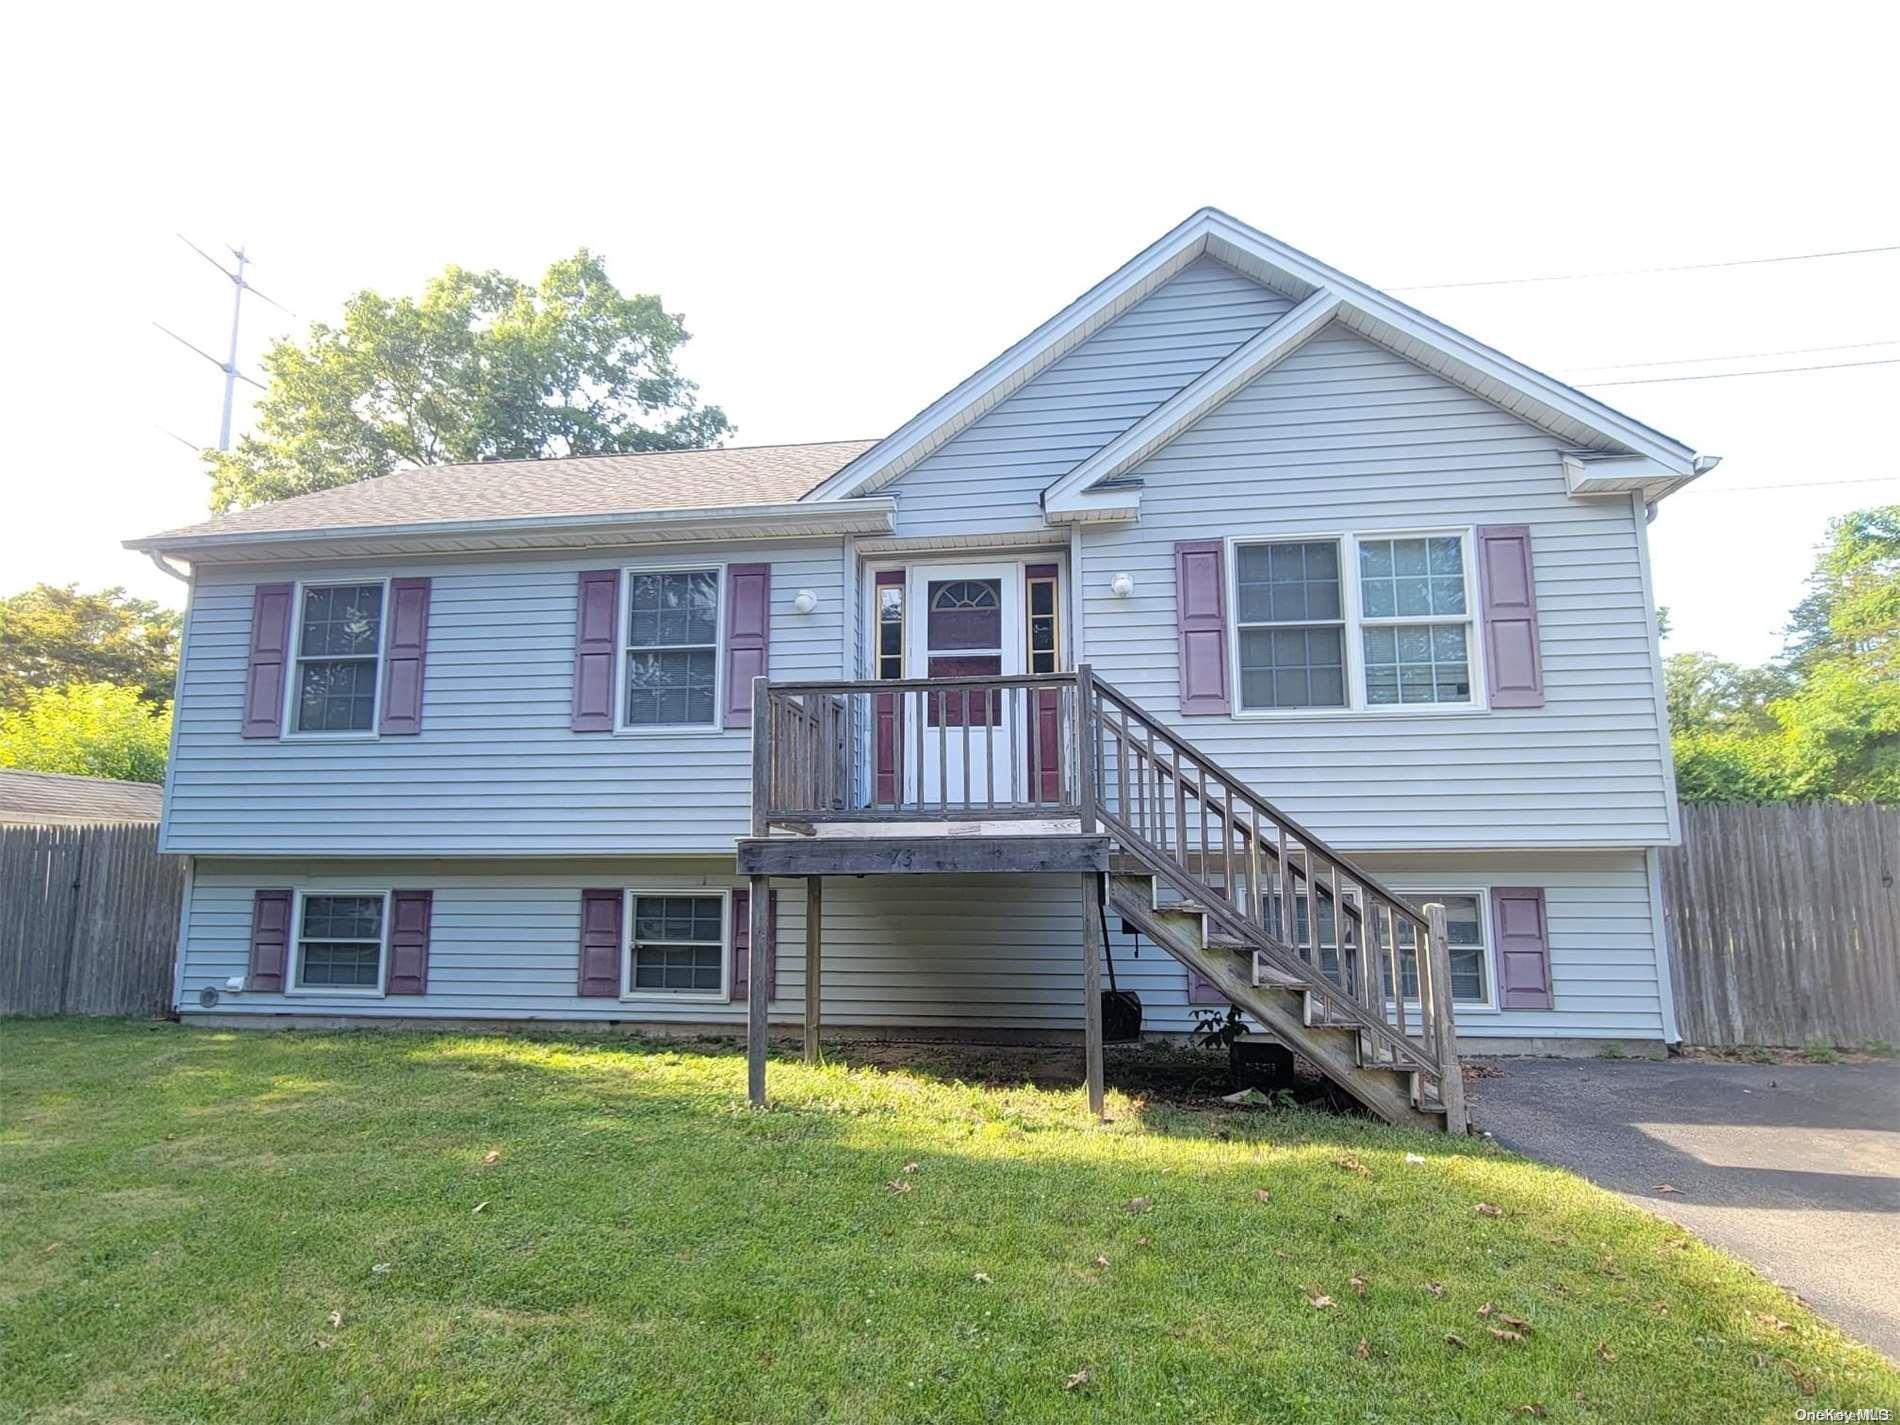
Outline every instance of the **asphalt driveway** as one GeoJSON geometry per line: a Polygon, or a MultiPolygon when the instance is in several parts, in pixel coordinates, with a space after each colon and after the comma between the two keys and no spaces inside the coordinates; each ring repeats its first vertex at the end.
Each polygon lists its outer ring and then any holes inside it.
{"type": "Polygon", "coordinates": [[[1502,1075],[1471,1083],[1472,1118],[1507,1147],[1579,1173],[1674,1221],[1753,1265],[1854,1336],[1900,1361],[1900,1065],[1761,1066],[1670,1060],[1492,1060],[1502,1075]]]}

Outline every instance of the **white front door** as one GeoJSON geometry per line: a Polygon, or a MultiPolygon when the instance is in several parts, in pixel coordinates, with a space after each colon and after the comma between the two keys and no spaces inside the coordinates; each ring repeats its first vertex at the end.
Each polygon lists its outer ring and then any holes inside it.
{"type": "MultiPolygon", "coordinates": [[[[1024,672],[1023,567],[1020,563],[989,563],[912,565],[907,576],[907,602],[915,620],[908,644],[908,677],[933,679],[1016,675],[1024,672]]],[[[926,694],[920,759],[907,759],[907,800],[917,800],[920,790],[926,804],[961,804],[986,802],[993,787],[996,801],[1008,800],[1013,762],[1020,739],[1014,736],[1003,711],[1008,699],[960,694],[926,694]]]]}

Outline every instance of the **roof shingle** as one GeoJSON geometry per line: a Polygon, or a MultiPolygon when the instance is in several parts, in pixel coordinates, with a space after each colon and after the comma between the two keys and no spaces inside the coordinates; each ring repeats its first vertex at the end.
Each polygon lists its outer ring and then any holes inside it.
{"type": "Polygon", "coordinates": [[[130,822],[154,822],[159,819],[162,805],[162,789],[159,785],[54,773],[0,770],[0,824],[70,824],[130,822]]]}
{"type": "Polygon", "coordinates": [[[263,534],[471,520],[620,514],[795,502],[874,444],[870,441],[838,441],[792,445],[659,452],[420,467],[233,512],[149,537],[263,534]]]}

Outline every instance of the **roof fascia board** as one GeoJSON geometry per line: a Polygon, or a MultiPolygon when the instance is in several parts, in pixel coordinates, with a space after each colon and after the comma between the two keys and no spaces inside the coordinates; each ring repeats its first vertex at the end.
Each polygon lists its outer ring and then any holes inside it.
{"type": "Polygon", "coordinates": [[[1133,292],[1150,290],[1188,265],[1205,250],[1211,210],[1201,210],[1176,227],[834,475],[804,497],[809,503],[835,502],[892,481],[980,415],[1112,320],[1133,292]]]}
{"type": "MultiPolygon", "coordinates": [[[[1046,514],[1077,514],[1100,509],[1106,502],[1081,500],[1095,484],[1125,474],[1206,414],[1304,344],[1333,320],[1343,306],[1339,295],[1322,288],[1226,357],[1045,490],[1042,501],[1046,514]]],[[[1138,489],[1120,493],[1138,502],[1138,489]]]]}
{"type": "Polygon", "coordinates": [[[852,533],[888,533],[893,528],[896,501],[886,497],[854,501],[849,507],[819,510],[800,502],[574,516],[564,515],[501,519],[417,522],[302,530],[241,532],[206,535],[160,535],[123,542],[125,548],[146,553],[159,552],[185,557],[252,552],[268,554],[299,545],[391,542],[399,546],[446,540],[490,540],[497,549],[519,540],[521,547],[543,547],[563,536],[589,537],[652,534],[667,536],[686,526],[716,531],[714,539],[780,534],[804,537],[852,533]]]}

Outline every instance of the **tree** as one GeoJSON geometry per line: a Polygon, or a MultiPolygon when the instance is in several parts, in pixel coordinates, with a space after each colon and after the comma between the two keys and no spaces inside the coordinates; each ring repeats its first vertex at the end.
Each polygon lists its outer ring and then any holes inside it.
{"type": "Polygon", "coordinates": [[[61,688],[42,688],[29,693],[25,707],[0,713],[0,767],[157,783],[163,780],[172,718],[170,702],[155,706],[141,698],[137,688],[101,683],[80,683],[61,688]]]}
{"type": "Polygon", "coordinates": [[[72,683],[110,683],[131,686],[154,705],[171,697],[178,655],[180,615],[154,602],[128,597],[122,587],[84,594],[75,586],[40,585],[0,600],[0,709],[23,708],[32,690],[59,687],[72,683]]]}
{"type": "Polygon", "coordinates": [[[1788,691],[1791,683],[1784,672],[1771,666],[1749,669],[1702,652],[1672,654],[1664,664],[1665,692],[1671,730],[1675,733],[1734,731],[1767,732],[1776,726],[1768,705],[1788,691]]]}
{"type": "Polygon", "coordinates": [[[1747,670],[1703,654],[1674,655],[1664,671],[1680,793],[1687,800],[1782,800],[1820,796],[1862,801],[1900,801],[1900,505],[1858,511],[1831,521],[1804,598],[1792,615],[1781,665],[1747,670]]]}
{"type": "Polygon", "coordinates": [[[583,249],[551,265],[538,285],[452,266],[428,282],[420,300],[361,292],[346,302],[341,327],[313,322],[306,344],[280,340],[262,360],[270,381],[259,408],[258,429],[229,452],[205,452],[213,480],[212,508],[222,511],[380,476],[404,466],[702,447],[718,442],[733,429],[720,407],[698,405],[696,384],[678,373],[673,355],[689,338],[680,315],[666,312],[657,295],[623,295],[609,278],[602,259],[583,249]]]}

